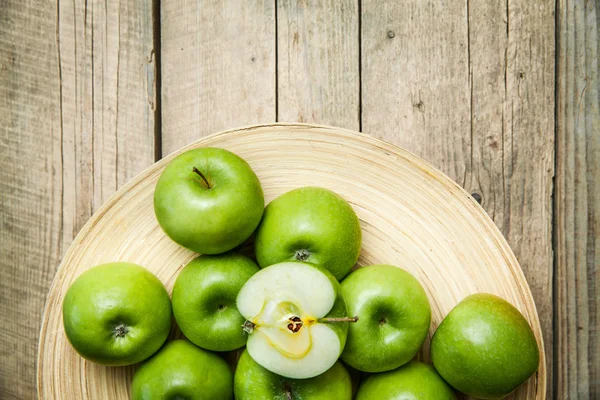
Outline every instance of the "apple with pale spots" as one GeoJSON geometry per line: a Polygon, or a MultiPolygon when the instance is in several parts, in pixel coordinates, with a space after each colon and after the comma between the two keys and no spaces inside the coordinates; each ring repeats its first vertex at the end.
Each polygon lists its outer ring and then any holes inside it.
{"type": "Polygon", "coordinates": [[[431,318],[431,312],[427,294],[417,279],[405,270],[391,265],[375,265],[356,270],[341,282],[342,293],[350,314],[359,316],[360,320],[349,327],[347,344],[342,354],[342,360],[352,367],[365,372],[381,372],[394,369],[410,361],[421,348],[429,330],[431,318]]]}
{"type": "Polygon", "coordinates": [[[320,266],[327,270],[338,280],[342,280],[356,263],[360,253],[362,235],[359,220],[351,205],[337,193],[321,187],[304,187],[282,194],[267,205],[263,218],[256,232],[255,251],[258,263],[263,267],[287,261],[302,261],[320,266]]]}
{"type": "Polygon", "coordinates": [[[176,321],[184,335],[194,344],[205,349],[215,351],[229,351],[245,346],[247,335],[240,329],[245,320],[236,308],[236,298],[240,289],[251,276],[260,270],[251,259],[236,253],[227,253],[219,255],[201,255],[187,264],[179,274],[174,285],[172,296],[173,311],[176,321]]]}
{"type": "Polygon", "coordinates": [[[264,197],[259,179],[246,161],[231,152],[220,148],[204,147],[186,151],[173,159],[163,171],[156,185],[154,196],[154,209],[157,220],[164,232],[175,242],[188,249],[201,254],[220,254],[233,249],[249,238],[260,222],[264,209],[264,197]]]}

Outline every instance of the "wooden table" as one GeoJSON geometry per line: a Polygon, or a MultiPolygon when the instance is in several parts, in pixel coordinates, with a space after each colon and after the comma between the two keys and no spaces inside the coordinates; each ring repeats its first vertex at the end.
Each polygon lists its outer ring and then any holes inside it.
{"type": "Polygon", "coordinates": [[[431,1],[421,0],[236,0],[118,1],[0,0],[0,262],[1,268],[0,395],[2,399],[35,397],[37,339],[46,293],[63,254],[83,224],[123,184],[159,158],[192,141],[217,131],[242,125],[280,121],[316,122],[360,130],[409,149],[440,168],[477,198],[503,232],[520,261],[534,295],[543,327],[551,386],[547,398],[584,399],[600,397],[600,238],[600,115],[599,106],[600,0],[431,1]]]}

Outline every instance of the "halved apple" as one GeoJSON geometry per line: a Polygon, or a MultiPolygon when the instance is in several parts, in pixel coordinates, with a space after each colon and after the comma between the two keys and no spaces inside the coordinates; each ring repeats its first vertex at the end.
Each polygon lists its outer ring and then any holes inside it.
{"type": "Polygon", "coordinates": [[[348,329],[348,322],[354,322],[358,318],[348,318],[346,305],[341,295],[340,286],[331,273],[324,269],[314,265],[300,262],[285,262],[264,268],[251,277],[242,288],[237,297],[237,308],[246,320],[243,328],[249,335],[247,346],[248,353],[261,366],[272,372],[289,378],[302,379],[316,376],[326,371],[333,366],[339,357],[345,345],[348,329]]]}

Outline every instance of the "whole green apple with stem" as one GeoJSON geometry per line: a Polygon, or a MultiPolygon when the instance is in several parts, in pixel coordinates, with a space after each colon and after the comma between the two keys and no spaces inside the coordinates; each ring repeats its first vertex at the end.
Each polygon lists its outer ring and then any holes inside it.
{"type": "Polygon", "coordinates": [[[371,375],[361,384],[357,393],[356,400],[375,400],[390,399],[423,400],[455,400],[456,396],[453,390],[440,376],[432,366],[418,361],[412,361],[394,370],[371,375]]]}
{"type": "Polygon", "coordinates": [[[540,360],[538,345],[532,329],[521,313],[512,305],[500,297],[483,292],[466,297],[446,316],[434,334],[431,344],[431,355],[434,366],[443,378],[456,389],[468,395],[484,399],[500,399],[506,397],[529,378],[538,368],[540,360]]]}
{"type": "Polygon", "coordinates": [[[236,299],[239,291],[249,278],[260,270],[251,259],[232,252],[220,255],[201,255],[187,264],[179,274],[174,285],[172,295],[173,312],[176,320],[183,334],[194,344],[205,349],[216,351],[230,351],[244,346],[248,337],[241,328],[245,320],[236,308],[236,299]]]}
{"type": "Polygon", "coordinates": [[[342,294],[346,302],[349,315],[356,315],[360,318],[358,322],[349,326],[347,342],[341,357],[348,365],[365,372],[380,372],[394,369],[410,361],[418,352],[427,336],[431,319],[431,311],[427,296],[423,288],[416,278],[403,269],[389,265],[376,265],[358,269],[341,282],[342,294]]]}
{"type": "Polygon", "coordinates": [[[97,265],[82,273],[72,284],[67,291],[63,303],[63,322],[66,335],[73,348],[83,357],[97,363],[113,366],[123,366],[137,363],[151,356],[161,347],[167,338],[171,327],[171,305],[168,293],[159,279],[146,269],[136,264],[124,262],[97,265]]]}
{"type": "Polygon", "coordinates": [[[348,323],[357,319],[347,317],[346,306],[338,283],[328,271],[312,264],[297,262],[286,262],[266,267],[255,274],[244,284],[237,297],[237,308],[247,321],[244,324],[244,330],[248,333],[247,350],[251,357],[263,367],[272,372],[289,378],[300,379],[310,378],[322,374],[334,365],[344,347],[348,329],[348,323]]]}
{"type": "Polygon", "coordinates": [[[246,350],[241,356],[234,377],[234,391],[236,400],[276,399],[287,400],[329,400],[333,399],[340,400],[352,400],[352,383],[349,373],[338,360],[332,367],[320,375],[306,379],[293,379],[280,376],[264,368],[254,361],[246,350]]]}
{"type": "Polygon", "coordinates": [[[233,399],[233,377],[229,365],[217,355],[197,347],[185,340],[176,340],[166,344],[162,349],[137,370],[132,381],[131,394],[131,400],[177,399],[196,400],[217,399],[222,400],[233,399]]]}
{"type": "Polygon", "coordinates": [[[156,185],[154,197],[154,208],[157,220],[166,234],[178,244],[195,252],[206,254],[219,254],[231,250],[245,241],[253,232],[260,222],[264,209],[264,198],[262,189],[258,178],[246,161],[225,149],[206,147],[187,151],[174,158],[167,166],[161,175],[156,185]]]}
{"type": "Polygon", "coordinates": [[[362,235],[358,217],[348,202],[330,190],[318,187],[305,187],[290,191],[278,197],[267,205],[263,218],[256,232],[255,251],[258,263],[263,267],[286,261],[300,261],[318,265],[330,271],[337,280],[341,280],[356,263],[360,252],[362,235]]]}

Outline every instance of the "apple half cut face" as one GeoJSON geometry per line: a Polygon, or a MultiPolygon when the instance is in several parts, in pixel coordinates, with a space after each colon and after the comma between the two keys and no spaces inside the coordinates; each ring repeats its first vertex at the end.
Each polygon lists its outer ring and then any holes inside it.
{"type": "Polygon", "coordinates": [[[288,378],[303,379],[313,377],[325,372],[335,364],[345,345],[349,322],[357,318],[347,318],[346,306],[342,297],[339,284],[329,272],[314,265],[298,262],[285,262],[264,268],[251,277],[242,288],[237,297],[237,308],[246,320],[243,328],[249,335],[247,346],[248,353],[260,365],[272,372],[288,378]]]}

